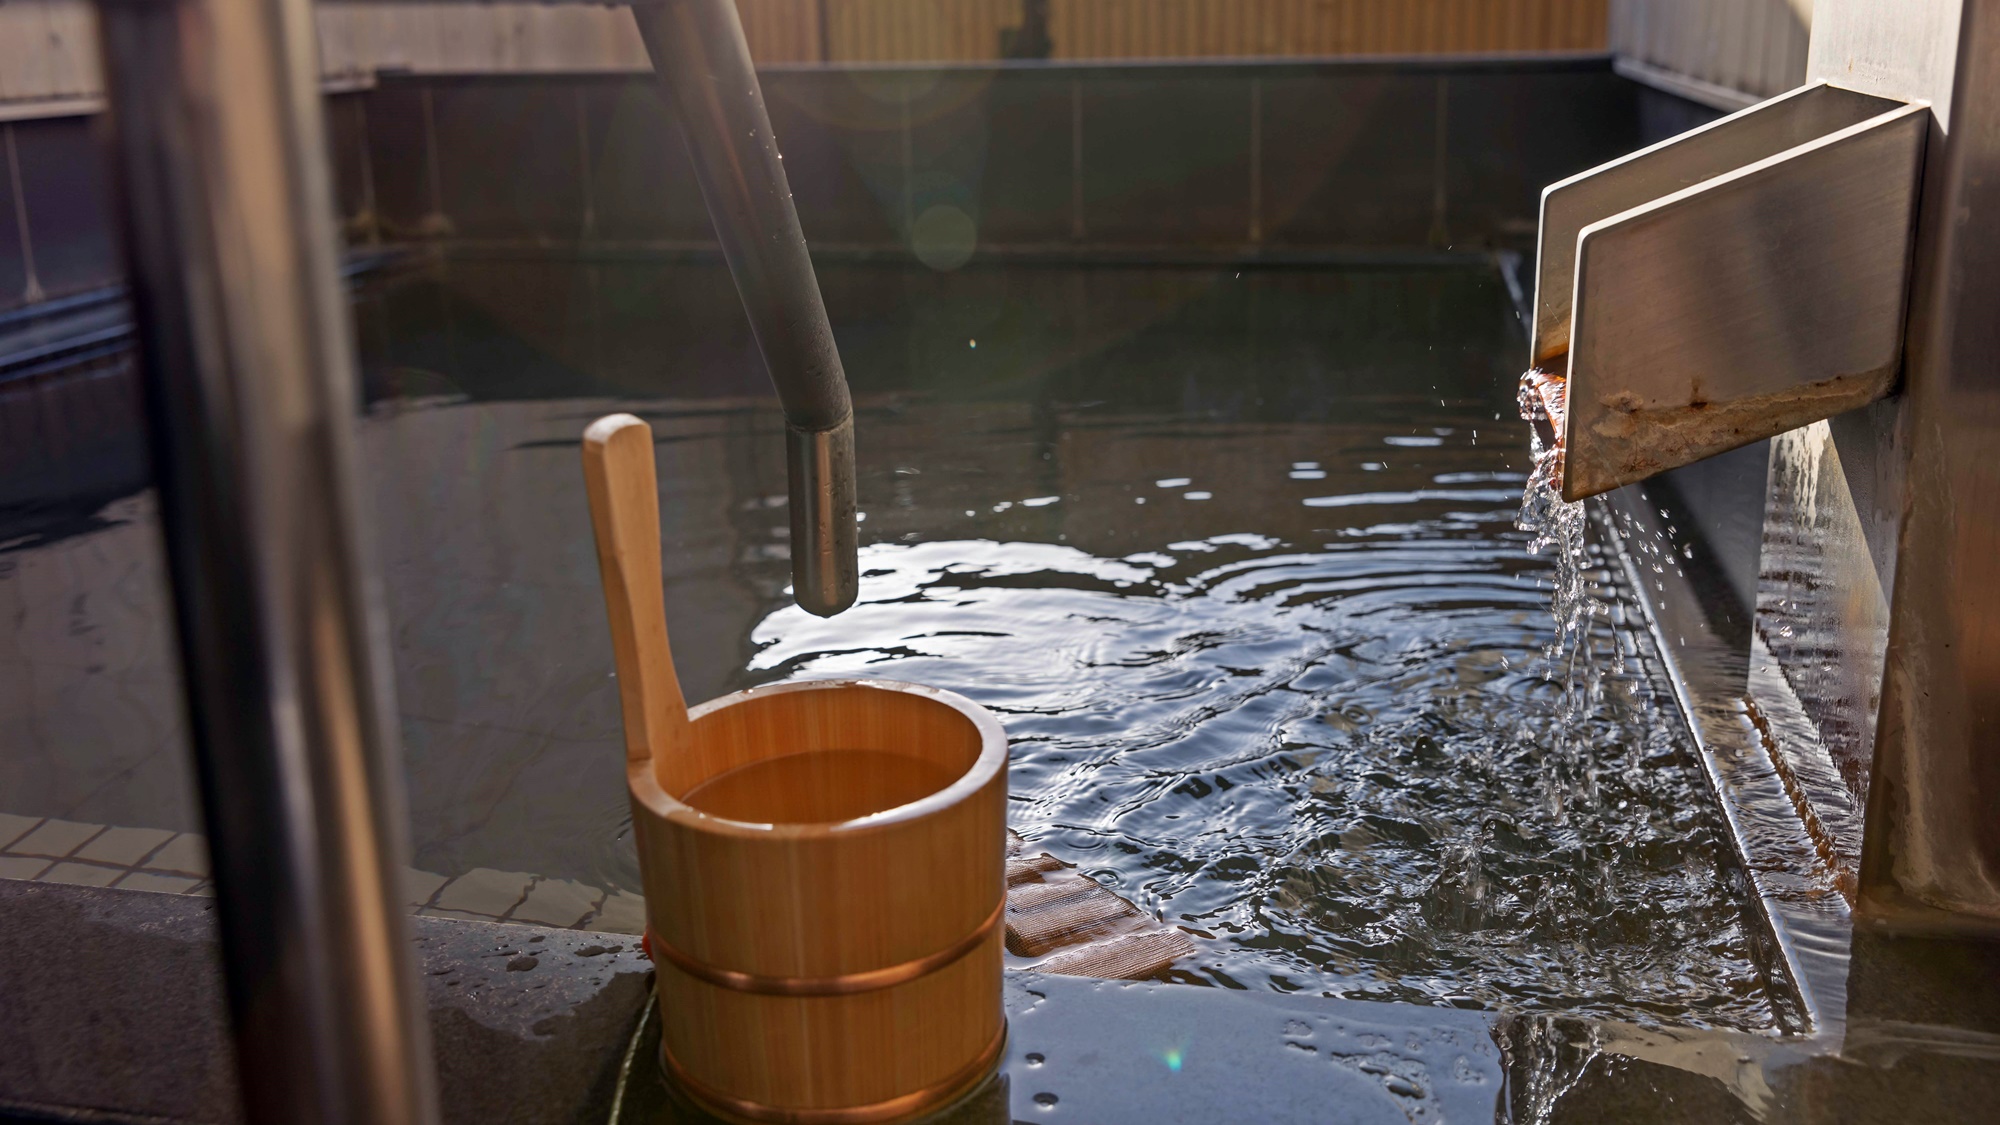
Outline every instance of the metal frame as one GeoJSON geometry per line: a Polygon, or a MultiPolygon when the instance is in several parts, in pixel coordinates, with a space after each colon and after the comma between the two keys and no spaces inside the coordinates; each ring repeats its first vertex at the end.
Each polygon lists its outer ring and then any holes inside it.
{"type": "Polygon", "coordinates": [[[415,1125],[436,1121],[435,1078],[402,905],[406,823],[384,623],[356,486],[353,416],[358,400],[331,203],[310,0],[102,0],[99,25],[112,113],[122,223],[191,732],[214,873],[241,1091],[248,1120],[293,1125],[355,1121],[415,1125]]]}
{"type": "MultiPolygon", "coordinates": [[[[354,468],[354,375],[330,201],[310,0],[100,0],[100,25],[152,443],[203,804],[212,846],[240,1079],[250,1121],[423,1124],[437,1119],[435,1081],[400,903],[405,821],[384,630],[354,468]]],[[[1806,357],[1777,387],[1861,373],[1866,387],[1775,418],[1786,428],[1887,393],[1899,363],[1918,168],[1931,124],[1950,133],[1930,153],[1930,199],[1917,249],[1908,412],[1912,458],[1860,893],[1861,917],[1902,928],[1983,928],[2000,919],[2000,837],[1989,814],[2000,793],[1994,631],[1996,446],[2000,446],[2000,326],[1987,306],[2000,274],[1991,236],[2000,186],[1987,172],[2000,120],[2000,3],[1924,2],[1925,19],[1870,25],[1857,0],[1824,4],[1812,65],[1894,99],[1952,94],[1933,116],[1921,103],[1829,126],[1808,111],[1837,99],[1809,89],[1611,166],[1598,182],[1566,181],[1545,198],[1544,261],[1577,252],[1568,309],[1556,269],[1538,289],[1535,358],[1552,360],[1574,342],[1573,378],[1593,373],[1592,309],[1642,309],[1668,294],[1638,268],[1648,252],[1673,265],[1704,315],[1725,311],[1761,287],[1818,326],[1862,325],[1825,348],[1818,330],[1786,336],[1782,353],[1746,357],[1732,328],[1678,363],[1667,381],[1749,372],[1760,380],[1741,401],[1772,392],[1768,361],[1806,357]],[[1742,224],[1796,219],[1806,248],[1870,223],[1864,277],[1833,256],[1775,275],[1742,224]],[[1704,245],[1750,247],[1734,261],[1675,253],[1704,245]]],[[[798,598],[813,612],[834,613],[852,600],[855,581],[851,404],[738,21],[728,0],[662,0],[635,13],[685,125],[710,211],[788,415],[798,598]]],[[[1564,490],[1579,495],[1763,436],[1737,427],[1564,490]]],[[[1639,331],[1703,342],[1701,315],[1606,328],[1605,346],[1623,349],[1639,331]]],[[[1569,468],[1581,461],[1571,413],[1569,468]]]]}

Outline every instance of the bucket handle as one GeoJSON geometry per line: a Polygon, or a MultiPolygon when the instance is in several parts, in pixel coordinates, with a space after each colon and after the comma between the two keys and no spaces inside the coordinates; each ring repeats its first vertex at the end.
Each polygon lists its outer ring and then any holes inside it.
{"type": "Polygon", "coordinates": [[[629,413],[601,417],[586,429],[582,443],[582,459],[618,679],[628,763],[661,758],[685,749],[688,733],[688,711],[674,667],[665,620],[655,453],[650,425],[629,413]]]}

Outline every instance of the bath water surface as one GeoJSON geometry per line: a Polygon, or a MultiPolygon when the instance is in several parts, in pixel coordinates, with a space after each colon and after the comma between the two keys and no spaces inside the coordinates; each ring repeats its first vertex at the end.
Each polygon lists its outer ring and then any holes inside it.
{"type": "Polygon", "coordinates": [[[954,780],[952,773],[938,764],[910,756],[874,750],[838,749],[785,754],[738,766],[701,782],[681,797],[685,804],[710,815],[738,821],[763,824],[826,824],[860,818],[915,802],[943,789],[954,780]]]}
{"type": "MultiPolygon", "coordinates": [[[[807,616],[788,597],[783,426],[725,271],[713,262],[458,261],[366,286],[356,298],[366,396],[361,444],[388,603],[418,867],[445,874],[485,867],[637,891],[615,685],[576,443],[593,417],[626,409],[650,420],[658,442],[669,629],[689,701],[794,677],[884,676],[958,691],[998,713],[1011,740],[1010,825],[1199,941],[1180,978],[1216,986],[1760,1029],[1789,1020],[1713,799],[1619,590],[1587,543],[1580,564],[1603,602],[1557,651],[1594,653],[1601,680],[1580,703],[1550,671],[1552,562],[1515,523],[1532,462],[1513,394],[1524,336],[1499,272],[1484,258],[1467,257],[1315,269],[823,266],[821,278],[855,395],[863,576],[856,607],[832,620],[807,616]]],[[[166,646],[155,639],[106,674],[52,664],[41,731],[102,730],[10,750],[19,800],[50,792],[45,814],[131,825],[185,814],[182,781],[135,789],[120,753],[174,712],[166,646]]],[[[24,618],[40,634],[164,617],[143,493],[103,510],[120,517],[17,548],[8,563],[42,584],[24,618]]]]}

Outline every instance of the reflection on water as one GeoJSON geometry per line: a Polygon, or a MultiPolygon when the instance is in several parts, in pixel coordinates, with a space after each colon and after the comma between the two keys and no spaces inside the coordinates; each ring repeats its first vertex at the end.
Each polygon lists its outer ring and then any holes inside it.
{"type": "Polygon", "coordinates": [[[1396,522],[1305,529],[1291,537],[1225,532],[1109,559],[1065,545],[963,539],[869,546],[862,604],[828,622],[787,606],[759,625],[756,669],[788,674],[896,676],[964,691],[1000,712],[1013,740],[1013,825],[1162,916],[1215,938],[1195,973],[1217,983],[1483,1006],[1508,1004],[1737,1024],[1771,1019],[1743,928],[1737,884],[1717,870],[1723,843],[1684,750],[1632,681],[1617,682],[1572,749],[1599,777],[1595,802],[1552,805],[1543,798],[1561,692],[1543,679],[1544,597],[1510,527],[1512,489],[1454,489],[1463,499],[1397,501],[1396,522]]]}
{"type": "Polygon", "coordinates": [[[1654,706],[1643,660],[1608,678],[1571,751],[1596,780],[1591,800],[1550,803],[1548,749],[1563,700],[1544,675],[1550,565],[1512,525],[1530,461],[1511,395],[1518,329],[1498,278],[1484,265],[1252,271],[828,266],[822,278],[856,396],[864,577],[854,610],[822,621],[789,604],[782,430],[725,275],[714,265],[464,262],[371,288],[358,303],[369,407],[363,438],[389,594],[419,865],[440,872],[492,866],[635,889],[611,666],[574,442],[591,417],[626,408],[652,421],[659,443],[670,629],[690,700],[782,677],[868,674],[957,690],[1000,712],[1013,742],[1011,824],[1161,916],[1211,938],[1189,976],[1220,985],[1763,1027],[1781,1019],[1765,986],[1713,803],[1679,733],[1654,706]]]}

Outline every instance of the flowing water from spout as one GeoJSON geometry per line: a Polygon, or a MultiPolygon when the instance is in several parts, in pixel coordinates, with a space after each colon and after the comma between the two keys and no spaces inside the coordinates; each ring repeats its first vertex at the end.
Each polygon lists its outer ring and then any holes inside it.
{"type": "Polygon", "coordinates": [[[1602,705],[1605,674],[1624,675],[1624,651],[1615,641],[1609,644],[1610,667],[1606,667],[1604,648],[1592,627],[1609,612],[1593,578],[1594,564],[1588,538],[1589,522],[1583,503],[1566,501],[1561,495],[1562,448],[1544,441],[1534,422],[1543,410],[1537,387],[1543,373],[1531,370],[1521,377],[1517,399],[1520,417],[1527,422],[1532,468],[1524,487],[1516,527],[1531,534],[1528,551],[1550,559],[1550,606],[1555,635],[1542,649],[1548,677],[1561,687],[1544,763],[1543,796],[1549,814],[1561,821],[1576,802],[1594,806],[1598,798],[1596,760],[1577,741],[1588,734],[1584,720],[1602,705]]]}

